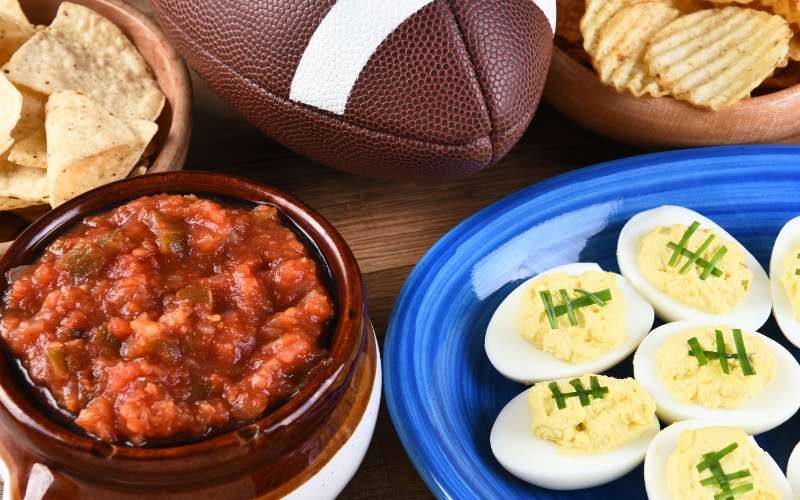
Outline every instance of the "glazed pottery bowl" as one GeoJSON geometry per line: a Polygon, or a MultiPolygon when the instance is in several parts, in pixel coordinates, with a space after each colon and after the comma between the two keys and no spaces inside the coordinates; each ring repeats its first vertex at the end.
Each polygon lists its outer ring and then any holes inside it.
{"type": "Polygon", "coordinates": [[[562,113],[577,123],[613,140],[638,147],[661,148],[752,143],[771,143],[788,141],[800,134],[800,84],[783,90],[743,100],[733,106],[716,112],[696,107],[669,97],[636,97],[627,93],[622,93],[602,83],[595,72],[579,63],[555,46],[543,97],[562,113]]]}
{"type": "Polygon", "coordinates": [[[239,178],[212,173],[178,172],[135,177],[107,185],[75,198],[38,219],[21,234],[0,261],[0,292],[8,289],[8,270],[33,262],[48,244],[90,214],[105,211],[142,196],[164,193],[194,194],[236,203],[273,205],[318,258],[329,275],[336,313],[331,328],[328,363],[311,373],[297,393],[277,409],[240,428],[186,444],[139,448],[101,442],[57,420],[31,388],[17,362],[4,347],[0,362],[0,457],[5,465],[6,498],[19,499],[35,488],[53,498],[108,498],[158,494],[163,497],[222,498],[281,497],[292,495],[335,496],[355,471],[371,438],[380,392],[379,366],[373,332],[366,314],[361,276],[355,258],[338,232],[321,216],[298,201],[278,190],[239,178]]]}

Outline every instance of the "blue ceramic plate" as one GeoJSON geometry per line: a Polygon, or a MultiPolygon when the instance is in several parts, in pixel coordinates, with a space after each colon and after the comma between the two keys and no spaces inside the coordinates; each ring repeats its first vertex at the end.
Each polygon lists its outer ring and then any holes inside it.
{"type": "MultiPolygon", "coordinates": [[[[550,267],[578,261],[597,262],[607,270],[618,271],[615,255],[616,241],[622,225],[637,212],[665,204],[683,205],[710,217],[735,236],[767,268],[773,242],[784,223],[800,213],[800,147],[767,146],[702,149],[643,156],[590,167],[545,181],[505,198],[461,223],[432,247],[409,275],[395,306],[384,345],[385,391],[390,414],[403,444],[431,491],[440,498],[542,498],[645,498],[641,466],[620,480],[593,489],[568,492],[545,490],[520,481],[501,468],[489,449],[489,433],[494,420],[503,406],[525,388],[504,378],[490,365],[483,348],[484,331],[493,312],[508,293],[522,281],[550,267]]],[[[757,438],[784,469],[791,450],[800,438],[799,415],[782,426],[757,438]]],[[[800,353],[783,338],[772,319],[760,331],[780,341],[796,355],[800,353]]],[[[609,372],[616,377],[632,375],[630,357],[609,372]]]]}

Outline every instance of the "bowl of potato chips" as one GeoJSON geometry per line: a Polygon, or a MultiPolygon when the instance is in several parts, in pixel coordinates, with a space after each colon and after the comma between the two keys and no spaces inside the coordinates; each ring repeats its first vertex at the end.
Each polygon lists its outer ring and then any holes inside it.
{"type": "Polygon", "coordinates": [[[558,12],[555,48],[544,96],[548,102],[575,121],[601,134],[624,143],[644,147],[666,147],[753,143],[796,142],[800,134],[800,0],[557,0],[558,12]]]}
{"type": "Polygon", "coordinates": [[[76,0],[72,3],[53,0],[0,0],[0,241],[11,239],[32,220],[48,210],[84,192],[125,177],[149,172],[180,170],[185,162],[191,130],[191,85],[185,64],[154,22],[142,13],[121,0],[76,0]]]}

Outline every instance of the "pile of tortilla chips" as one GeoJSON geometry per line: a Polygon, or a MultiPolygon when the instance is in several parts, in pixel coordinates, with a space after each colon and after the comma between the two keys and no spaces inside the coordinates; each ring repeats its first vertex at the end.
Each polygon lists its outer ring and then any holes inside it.
{"type": "Polygon", "coordinates": [[[751,95],[779,91],[800,82],[800,0],[558,0],[557,45],[576,61],[595,69],[601,81],[621,92],[627,92],[637,96],[670,96],[713,111],[726,108],[751,95]]]}
{"type": "Polygon", "coordinates": [[[141,171],[148,160],[143,157],[158,129],[155,121],[161,113],[165,100],[149,68],[137,50],[117,26],[89,8],[67,2],[61,4],[55,19],[49,27],[34,26],[28,21],[17,0],[0,0],[0,210],[15,210],[47,204],[54,207],[86,191],[141,171]]]}

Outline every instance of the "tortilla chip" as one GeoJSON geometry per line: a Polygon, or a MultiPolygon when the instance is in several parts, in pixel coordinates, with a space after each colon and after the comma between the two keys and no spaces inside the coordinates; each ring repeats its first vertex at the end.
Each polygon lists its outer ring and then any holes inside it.
{"type": "Polygon", "coordinates": [[[49,185],[50,203],[54,207],[84,192],[125,177],[137,163],[142,153],[157,129],[155,123],[144,120],[133,120],[129,125],[112,115],[91,99],[70,90],[50,96],[46,108],[46,139],[48,147],[47,164],[47,174],[49,185]]]}
{"type": "Polygon", "coordinates": [[[4,64],[9,61],[13,54],[36,33],[35,29],[30,25],[26,25],[6,14],[0,12],[0,65],[4,64]]]}
{"type": "Polygon", "coordinates": [[[46,96],[23,88],[19,88],[23,98],[23,102],[20,120],[11,135],[15,142],[9,152],[8,160],[16,164],[29,167],[46,169],[46,145],[44,128],[46,96]]]}
{"type": "Polygon", "coordinates": [[[48,190],[46,172],[40,169],[17,166],[4,159],[0,159],[0,210],[10,210],[28,207],[47,203],[47,194],[48,190]]]}
{"type": "Polygon", "coordinates": [[[22,95],[14,86],[14,85],[0,73],[0,155],[4,155],[13,143],[12,132],[17,125],[20,119],[22,111],[23,99],[22,95]]]}
{"type": "Polygon", "coordinates": [[[160,115],[165,99],[146,63],[134,46],[116,25],[90,9],[64,1],[60,7],[56,18],[48,28],[36,34],[15,53],[3,69],[11,81],[48,95],[67,90],[74,90],[91,98],[114,115],[123,119],[144,119],[153,121],[160,115]]]}
{"type": "Polygon", "coordinates": [[[47,169],[47,154],[45,129],[43,123],[41,127],[28,137],[14,143],[9,152],[8,160],[18,165],[32,168],[47,169]]]}
{"type": "Polygon", "coordinates": [[[0,0],[0,13],[14,19],[24,25],[32,28],[31,24],[21,7],[18,0],[0,0]]]}

